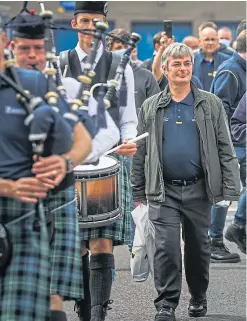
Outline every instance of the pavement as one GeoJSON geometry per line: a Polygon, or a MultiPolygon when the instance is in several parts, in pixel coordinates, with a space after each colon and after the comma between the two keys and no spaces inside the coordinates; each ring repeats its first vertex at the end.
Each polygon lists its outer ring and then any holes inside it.
{"type": "MultiPolygon", "coordinates": [[[[176,311],[176,315],[177,321],[246,321],[246,256],[238,250],[236,245],[225,240],[227,247],[233,252],[239,253],[242,262],[230,264],[219,264],[211,263],[210,268],[210,282],[208,292],[208,313],[206,317],[202,318],[189,318],[187,314],[187,309],[189,298],[190,298],[184,275],[180,303],[176,311]]],[[[111,299],[113,299],[112,310],[109,310],[105,321],[154,321],[155,311],[153,301],[156,296],[156,291],[153,284],[153,280],[150,276],[147,281],[140,283],[134,282],[131,277],[129,263],[129,252],[125,245],[120,247],[116,247],[114,251],[116,260],[116,278],[113,285],[111,299]]],[[[65,307],[69,321],[79,321],[74,311],[74,304],[71,302],[66,302],[65,307]]],[[[232,221],[236,204],[233,204],[228,213],[226,229],[232,221]]]]}

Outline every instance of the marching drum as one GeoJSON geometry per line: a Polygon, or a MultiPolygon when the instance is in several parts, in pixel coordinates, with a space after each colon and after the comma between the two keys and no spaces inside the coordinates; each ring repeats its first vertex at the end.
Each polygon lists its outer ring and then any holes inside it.
{"type": "Polygon", "coordinates": [[[113,223],[118,219],[121,218],[122,213],[120,203],[119,173],[120,169],[120,164],[116,159],[110,156],[105,156],[100,159],[98,165],[80,165],[74,168],[75,183],[76,188],[78,204],[79,224],[80,228],[89,228],[107,226],[113,223]]]}

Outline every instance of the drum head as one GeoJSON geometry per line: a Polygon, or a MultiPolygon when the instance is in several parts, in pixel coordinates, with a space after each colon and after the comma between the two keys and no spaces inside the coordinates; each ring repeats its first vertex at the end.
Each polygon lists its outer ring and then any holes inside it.
{"type": "Polygon", "coordinates": [[[94,178],[106,176],[111,175],[118,172],[120,167],[120,165],[118,161],[113,157],[109,156],[105,156],[101,157],[98,164],[96,165],[88,164],[90,165],[80,165],[75,167],[74,170],[74,174],[76,178],[94,178]]]}

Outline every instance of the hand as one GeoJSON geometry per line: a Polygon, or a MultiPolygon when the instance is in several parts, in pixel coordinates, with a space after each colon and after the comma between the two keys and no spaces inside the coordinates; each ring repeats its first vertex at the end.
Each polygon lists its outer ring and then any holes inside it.
{"type": "Polygon", "coordinates": [[[221,201],[215,204],[215,207],[221,207],[226,208],[230,206],[231,202],[231,201],[224,200],[222,201],[221,201]]]}
{"type": "Polygon", "coordinates": [[[165,31],[164,33],[163,31],[162,36],[160,40],[160,45],[163,50],[165,50],[170,44],[174,42],[174,39],[173,38],[169,38],[167,37],[165,31]]]}
{"type": "Polygon", "coordinates": [[[36,178],[32,177],[30,178],[22,178],[14,182],[13,187],[13,192],[12,197],[22,202],[33,203],[37,203],[39,197],[40,198],[45,198],[47,195],[48,187],[43,183],[36,178]]]}
{"type": "MultiPolygon", "coordinates": [[[[45,158],[41,157],[40,157],[38,161],[33,164],[32,171],[35,175],[35,177],[44,183],[49,184],[53,186],[52,188],[60,184],[61,180],[62,181],[66,174],[66,163],[65,159],[61,156],[57,155],[53,155],[45,158]]],[[[34,155],[34,161],[36,161],[38,156],[34,155]]]]}
{"type": "Polygon", "coordinates": [[[116,154],[117,153],[120,155],[128,157],[134,157],[132,156],[136,153],[137,149],[136,143],[131,143],[127,141],[129,140],[125,139],[123,140],[123,144],[119,146],[120,147],[116,150],[116,154]]]}
{"type": "Polygon", "coordinates": [[[142,205],[147,205],[147,200],[143,200],[139,202],[135,202],[135,205],[136,207],[142,205]]]}

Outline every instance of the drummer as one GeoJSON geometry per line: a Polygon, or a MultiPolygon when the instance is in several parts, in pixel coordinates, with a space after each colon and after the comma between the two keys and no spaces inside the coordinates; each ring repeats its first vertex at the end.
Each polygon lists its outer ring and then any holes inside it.
{"type": "MultiPolygon", "coordinates": [[[[129,244],[131,237],[130,195],[129,191],[130,183],[128,177],[127,167],[125,165],[125,156],[130,157],[134,155],[136,151],[136,143],[127,143],[127,140],[135,137],[137,133],[137,118],[135,105],[134,88],[134,79],[132,69],[128,64],[125,73],[127,88],[127,106],[118,108],[117,101],[112,102],[112,107],[109,112],[120,131],[121,140],[124,144],[115,155],[120,162],[121,166],[120,174],[121,188],[121,198],[123,210],[123,219],[111,225],[97,228],[86,228],[82,230],[81,236],[85,243],[85,247],[82,252],[83,258],[83,266],[84,286],[85,300],[78,301],[76,305],[79,317],[84,321],[101,321],[105,320],[106,311],[110,297],[115,265],[114,263],[113,246],[127,244],[129,244]],[[91,256],[89,264],[87,248],[91,249],[91,256]],[[91,294],[91,303],[89,299],[91,294]]],[[[106,21],[106,16],[108,11],[107,2],[101,1],[75,1],[76,5],[74,14],[74,18],[71,23],[73,28],[90,29],[95,30],[93,19],[97,18],[106,21]]],[[[78,70],[84,71],[84,58],[90,53],[93,37],[78,33],[79,40],[75,49],[71,50],[71,56],[75,59],[69,59],[69,64],[68,69],[72,71],[71,77],[76,79],[78,75],[78,70]]],[[[96,66],[95,69],[100,70],[96,67],[101,63],[105,66],[106,70],[110,70],[112,58],[112,54],[105,51],[102,43],[98,48],[95,62],[96,66]]],[[[107,83],[107,76],[100,73],[95,76],[98,80],[104,78],[102,82],[107,83]]]]}
{"type": "MultiPolygon", "coordinates": [[[[67,319],[63,310],[63,299],[76,300],[83,298],[81,266],[81,251],[79,233],[79,228],[76,210],[74,183],[66,185],[66,179],[61,182],[61,178],[67,173],[67,178],[70,177],[74,167],[84,161],[91,150],[90,138],[82,123],[77,123],[74,129],[74,143],[70,152],[62,156],[54,155],[46,158],[42,158],[33,165],[33,172],[39,180],[44,180],[52,175],[57,182],[57,187],[52,191],[48,193],[48,197],[44,202],[46,212],[47,224],[51,231],[51,239],[50,244],[51,252],[50,256],[51,264],[51,282],[50,286],[51,304],[51,320],[57,320],[62,321],[67,319]],[[54,225],[54,229],[50,228],[54,225]]],[[[14,23],[19,27],[14,28],[14,39],[11,44],[17,63],[18,67],[26,69],[32,69],[34,64],[41,71],[45,69],[46,64],[45,55],[45,33],[43,21],[39,15],[30,15],[25,13],[17,16],[14,23]],[[24,23],[29,23],[34,25],[32,28],[21,25],[24,23]]],[[[58,104],[61,113],[69,112],[70,108],[64,100],[59,99],[58,104]]],[[[43,91],[42,96],[46,95],[46,89],[42,88],[43,91]]]]}

